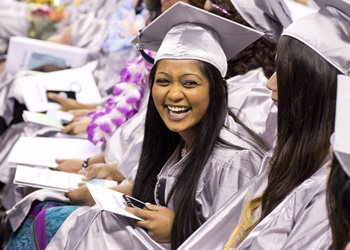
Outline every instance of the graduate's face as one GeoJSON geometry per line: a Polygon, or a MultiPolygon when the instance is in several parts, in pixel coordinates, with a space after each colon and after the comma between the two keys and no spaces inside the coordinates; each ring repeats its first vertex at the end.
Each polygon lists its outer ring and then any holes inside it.
{"type": "Polygon", "coordinates": [[[152,95],[156,108],[167,127],[174,132],[178,132],[187,143],[191,144],[191,141],[195,138],[196,132],[196,125],[201,121],[207,110],[209,105],[209,82],[207,78],[200,69],[201,62],[194,60],[160,60],[155,74],[153,87],[152,88],[152,95]]]}
{"type": "Polygon", "coordinates": [[[278,105],[278,96],[277,79],[277,72],[275,72],[267,82],[266,85],[267,88],[272,91],[272,92],[271,96],[272,100],[277,107],[278,105]]]}
{"type": "MultiPolygon", "coordinates": [[[[163,12],[170,8],[173,5],[178,2],[179,2],[179,0],[161,0],[161,4],[162,6],[161,11],[163,12]]],[[[189,0],[181,0],[181,2],[187,3],[190,4],[189,0]]]]}

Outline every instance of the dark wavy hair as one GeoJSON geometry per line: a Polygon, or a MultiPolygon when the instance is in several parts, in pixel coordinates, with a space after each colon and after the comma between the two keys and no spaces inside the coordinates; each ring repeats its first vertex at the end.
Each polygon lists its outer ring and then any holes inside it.
{"type": "Polygon", "coordinates": [[[335,156],[334,156],[328,180],[327,191],[327,204],[329,217],[329,221],[332,232],[333,238],[333,242],[329,249],[334,250],[345,249],[346,245],[350,242],[350,180],[349,176],[345,173],[338,160],[335,156]]]}
{"type": "Polygon", "coordinates": [[[149,18],[147,23],[150,23],[152,21],[161,14],[161,1],[159,0],[149,0],[147,1],[143,1],[146,3],[146,7],[149,12],[150,13],[149,18]]]}
{"type": "MultiPolygon", "coordinates": [[[[232,58],[228,62],[228,70],[225,79],[228,79],[234,76],[246,74],[248,71],[256,69],[260,67],[262,68],[266,77],[269,78],[271,77],[275,70],[276,44],[270,42],[263,37],[262,37],[250,45],[232,58]]],[[[232,4],[230,0],[212,0],[211,2],[226,10],[230,15],[228,15],[217,9],[213,8],[209,11],[215,14],[246,26],[252,28],[239,13],[232,4]]]]}
{"type": "Polygon", "coordinates": [[[204,9],[204,7],[206,0],[189,0],[189,4],[199,8],[202,9],[204,9]]]}
{"type": "MultiPolygon", "coordinates": [[[[161,9],[162,5],[160,0],[147,0],[149,1],[145,1],[146,5],[146,7],[149,11],[150,12],[150,16],[148,20],[148,24],[149,23],[159,16],[162,12],[161,9]]],[[[189,4],[199,8],[203,9],[205,4],[206,0],[189,0],[189,4]]]]}
{"type": "Polygon", "coordinates": [[[261,205],[262,210],[260,218],[246,230],[237,244],[239,245],[255,226],[283,201],[287,195],[317,171],[328,153],[331,135],[334,131],[337,79],[339,71],[309,47],[294,38],[285,36],[280,39],[278,47],[277,61],[278,107],[277,142],[270,163],[268,178],[268,184],[262,196],[252,199],[250,207],[256,208],[261,205]]]}
{"type": "MultiPolygon", "coordinates": [[[[175,249],[184,241],[200,226],[195,199],[196,188],[201,174],[206,163],[211,155],[214,148],[217,144],[242,150],[242,147],[231,145],[219,137],[220,131],[224,125],[225,118],[228,113],[227,102],[227,89],[226,82],[222,77],[218,69],[211,65],[205,62],[199,62],[201,70],[207,78],[209,82],[209,94],[210,102],[207,110],[204,116],[197,126],[198,128],[197,134],[191,150],[179,174],[175,183],[170,192],[169,199],[172,197],[174,201],[174,208],[175,216],[172,229],[171,242],[172,249],[175,249]]],[[[134,184],[133,195],[138,199],[154,203],[154,191],[158,174],[166,162],[171,156],[179,144],[184,143],[179,134],[171,131],[168,129],[157,111],[152,97],[150,95],[145,124],[145,131],[140,162],[134,184]]],[[[156,63],[150,73],[150,89],[152,89],[155,74],[157,67],[156,63]]],[[[235,121],[245,127],[234,115],[230,112],[235,121]]]]}

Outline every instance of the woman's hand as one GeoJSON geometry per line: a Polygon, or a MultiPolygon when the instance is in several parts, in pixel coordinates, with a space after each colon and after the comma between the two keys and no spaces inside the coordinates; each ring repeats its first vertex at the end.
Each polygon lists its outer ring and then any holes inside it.
{"type": "Polygon", "coordinates": [[[70,134],[74,135],[78,134],[82,134],[86,133],[86,130],[92,119],[89,117],[83,117],[78,120],[71,123],[65,126],[61,131],[62,133],[66,134],[70,134]]]}
{"type": "Polygon", "coordinates": [[[120,182],[124,180],[124,176],[117,170],[118,165],[117,163],[113,164],[99,163],[95,164],[93,164],[84,169],[81,169],[78,173],[83,175],[85,177],[81,178],[85,181],[92,180],[90,179],[97,178],[103,179],[114,180],[120,182]]]}
{"type": "Polygon", "coordinates": [[[65,98],[58,95],[59,94],[49,92],[47,95],[47,97],[58,103],[61,107],[60,109],[64,111],[68,111],[72,109],[79,109],[84,108],[84,105],[71,98],[65,98]]]}
{"type": "Polygon", "coordinates": [[[171,234],[174,217],[175,215],[173,211],[166,207],[162,206],[155,205],[147,203],[146,206],[147,209],[142,209],[136,208],[126,207],[126,211],[127,211],[145,220],[142,221],[137,221],[135,224],[140,227],[148,229],[148,233],[151,238],[158,242],[171,242],[171,234]]]}
{"type": "MultiPolygon", "coordinates": [[[[90,193],[87,186],[83,183],[80,187],[74,190],[65,193],[65,196],[70,199],[70,202],[74,205],[79,205],[83,206],[83,205],[87,206],[91,206],[95,204],[95,202],[90,193]]],[[[133,185],[127,184],[125,185],[120,185],[112,187],[110,188],[116,191],[130,195],[131,194],[133,189],[133,185]]]]}
{"type": "Polygon", "coordinates": [[[68,198],[73,205],[88,206],[92,206],[96,203],[95,202],[91,195],[89,190],[86,185],[84,185],[74,190],[70,191],[64,194],[68,198]]]}
{"type": "Polygon", "coordinates": [[[47,39],[47,41],[55,43],[70,45],[73,45],[72,40],[72,25],[69,26],[64,28],[62,32],[58,34],[53,35],[47,39]]]}
{"type": "Polygon", "coordinates": [[[56,170],[65,172],[78,173],[82,168],[82,166],[84,162],[82,159],[56,159],[56,163],[60,164],[55,168],[53,169],[56,170]]]}
{"type": "Polygon", "coordinates": [[[85,117],[91,112],[95,110],[96,109],[72,109],[74,110],[69,110],[68,113],[72,113],[70,114],[74,115],[74,119],[76,120],[76,119],[85,117]]]}

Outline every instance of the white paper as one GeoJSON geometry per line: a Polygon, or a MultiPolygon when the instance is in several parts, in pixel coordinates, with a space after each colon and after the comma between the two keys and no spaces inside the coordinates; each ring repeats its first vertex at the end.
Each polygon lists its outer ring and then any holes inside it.
{"type": "Polygon", "coordinates": [[[114,190],[109,189],[87,183],[87,186],[90,192],[96,203],[101,209],[115,213],[124,216],[139,220],[144,220],[126,211],[125,208],[127,206],[126,202],[123,197],[123,194],[114,190]]]}
{"type": "Polygon", "coordinates": [[[66,138],[56,138],[34,137],[20,137],[9,154],[7,161],[12,163],[48,167],[57,167],[58,164],[55,161],[56,158],[63,159],[69,159],[74,158],[83,159],[94,156],[102,152],[102,144],[98,143],[95,147],[90,141],[84,139],[66,138]]]}
{"type": "Polygon", "coordinates": [[[63,126],[60,122],[49,119],[48,118],[46,114],[35,112],[23,111],[22,117],[25,122],[30,122],[48,126],[58,128],[63,128],[63,126]]]}
{"type": "Polygon", "coordinates": [[[39,188],[44,188],[49,189],[66,192],[70,190],[78,189],[80,183],[88,183],[106,188],[118,185],[118,183],[114,181],[101,179],[93,179],[89,181],[82,181],[82,175],[64,172],[57,171],[46,169],[30,167],[29,166],[17,165],[14,183],[20,185],[29,186],[39,188]]]}
{"type": "Polygon", "coordinates": [[[46,64],[54,64],[62,68],[70,67],[72,68],[81,67],[86,63],[89,52],[87,49],[39,40],[23,37],[11,37],[10,40],[5,70],[6,72],[15,73],[21,70],[28,70],[36,68],[46,64]]]}
{"type": "Polygon", "coordinates": [[[47,119],[58,122],[72,122],[74,118],[74,115],[68,112],[67,112],[60,110],[55,109],[51,109],[46,112],[46,115],[47,119]]]}
{"type": "Polygon", "coordinates": [[[31,76],[21,77],[17,79],[17,83],[24,94],[23,96],[27,109],[32,112],[40,112],[52,109],[58,109],[60,105],[53,102],[48,102],[46,90],[55,90],[72,91],[76,92],[76,100],[81,103],[86,104],[91,104],[100,103],[101,97],[92,74],[87,68],[83,67],[81,68],[65,70],[31,76]]]}

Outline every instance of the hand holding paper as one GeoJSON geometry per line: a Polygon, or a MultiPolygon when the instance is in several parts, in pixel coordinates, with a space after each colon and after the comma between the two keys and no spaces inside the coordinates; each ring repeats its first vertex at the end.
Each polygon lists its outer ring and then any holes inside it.
{"type": "Polygon", "coordinates": [[[122,193],[106,188],[99,187],[94,185],[87,184],[87,186],[89,190],[97,205],[101,207],[104,210],[108,211],[124,216],[139,220],[143,220],[142,219],[126,211],[125,209],[127,205],[122,193]]]}

